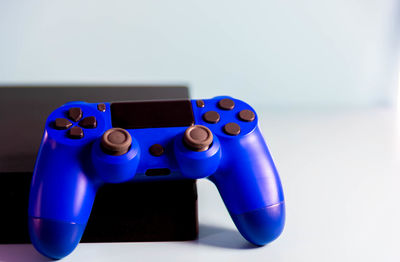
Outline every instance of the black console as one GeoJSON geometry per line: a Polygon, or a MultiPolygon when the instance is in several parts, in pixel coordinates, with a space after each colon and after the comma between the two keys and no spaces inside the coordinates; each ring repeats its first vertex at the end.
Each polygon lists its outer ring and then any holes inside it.
{"type": "MultiPolygon", "coordinates": [[[[185,108],[190,106],[188,88],[183,86],[19,86],[0,86],[0,113],[0,120],[2,124],[0,131],[0,209],[8,216],[0,216],[0,244],[29,242],[27,219],[29,188],[36,156],[39,148],[46,116],[60,105],[70,101],[123,101],[161,99],[173,99],[174,108],[182,108],[174,114],[174,125],[191,125],[194,116],[185,114],[185,108]]],[[[197,193],[195,180],[177,181],[108,185],[101,188],[97,194],[93,209],[82,242],[115,242],[138,241],[176,241],[196,239],[198,234],[197,193]],[[149,208],[157,205],[157,209],[149,208]]],[[[112,112],[115,126],[141,126],[142,128],[154,125],[142,114],[124,116],[125,106],[139,106],[146,109],[146,102],[139,103],[112,103],[112,112]]],[[[96,123],[96,119],[84,118],[77,112],[70,112],[71,116],[66,116],[67,121],[55,123],[55,128],[69,128],[70,119],[75,119],[85,128],[93,127],[96,123]]],[[[163,154],[163,148],[155,144],[150,150],[154,155],[163,154]]],[[[164,175],[168,170],[153,170],[146,175],[151,176],[164,175]]],[[[168,103],[162,105],[161,112],[168,112],[168,103]]],[[[98,104],[98,110],[102,111],[102,104],[98,104]]],[[[172,118],[166,124],[173,123],[172,118]]],[[[73,135],[79,135],[78,129],[73,135]]],[[[160,116],[163,120],[166,116],[160,116]]],[[[153,111],[154,107],[148,108],[153,111]]]]}

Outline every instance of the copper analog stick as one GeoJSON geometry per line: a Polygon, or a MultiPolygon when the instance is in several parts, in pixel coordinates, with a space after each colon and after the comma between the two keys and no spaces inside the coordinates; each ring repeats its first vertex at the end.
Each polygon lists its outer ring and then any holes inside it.
{"type": "Polygon", "coordinates": [[[104,133],[101,140],[101,146],[104,152],[111,155],[118,156],[127,153],[131,145],[132,141],[132,139],[129,133],[129,132],[124,129],[120,128],[111,128],[104,133]]]}
{"type": "Polygon", "coordinates": [[[207,127],[200,125],[195,125],[187,128],[184,134],[183,140],[186,145],[186,146],[195,151],[205,151],[209,148],[213,141],[213,136],[211,131],[207,127]]]}

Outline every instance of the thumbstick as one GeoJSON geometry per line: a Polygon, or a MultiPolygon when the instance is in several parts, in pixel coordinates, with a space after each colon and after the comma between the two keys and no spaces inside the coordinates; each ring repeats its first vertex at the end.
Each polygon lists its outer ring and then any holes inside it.
{"type": "Polygon", "coordinates": [[[212,133],[207,127],[200,125],[195,125],[187,128],[184,134],[183,140],[186,145],[186,146],[195,151],[206,151],[212,143],[213,141],[213,137],[212,133]]]}
{"type": "Polygon", "coordinates": [[[104,133],[101,140],[101,146],[104,152],[111,155],[117,156],[125,154],[129,149],[131,145],[132,141],[132,139],[129,133],[129,132],[124,129],[120,128],[111,128],[104,133]]]}

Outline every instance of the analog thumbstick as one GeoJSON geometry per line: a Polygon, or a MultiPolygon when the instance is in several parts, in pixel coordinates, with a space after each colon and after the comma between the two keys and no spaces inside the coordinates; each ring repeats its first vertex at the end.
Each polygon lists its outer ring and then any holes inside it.
{"type": "Polygon", "coordinates": [[[195,125],[187,128],[184,134],[183,140],[186,145],[186,146],[195,151],[206,151],[212,143],[213,141],[213,137],[212,133],[207,127],[200,125],[195,125]]]}
{"type": "Polygon", "coordinates": [[[104,133],[101,140],[101,146],[104,152],[111,155],[117,156],[125,154],[129,149],[131,145],[132,141],[132,139],[129,133],[129,132],[124,129],[120,128],[111,128],[104,133]]]}

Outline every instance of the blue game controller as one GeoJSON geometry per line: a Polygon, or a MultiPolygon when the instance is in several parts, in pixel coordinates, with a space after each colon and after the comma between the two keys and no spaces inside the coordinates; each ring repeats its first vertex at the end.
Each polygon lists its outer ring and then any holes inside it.
{"type": "Polygon", "coordinates": [[[60,259],[72,252],[79,243],[90,215],[97,190],[106,183],[117,183],[141,181],[160,181],[164,180],[209,178],[217,187],[224,202],[234,222],[243,237],[255,245],[264,245],[276,239],[283,230],[285,218],[284,198],[280,180],[271,156],[259,128],[257,114],[248,104],[230,97],[218,97],[207,100],[176,100],[100,103],[71,102],[55,110],[47,120],[32,180],[29,203],[29,231],[32,242],[39,252],[48,257],[55,259],[60,259]]]}

